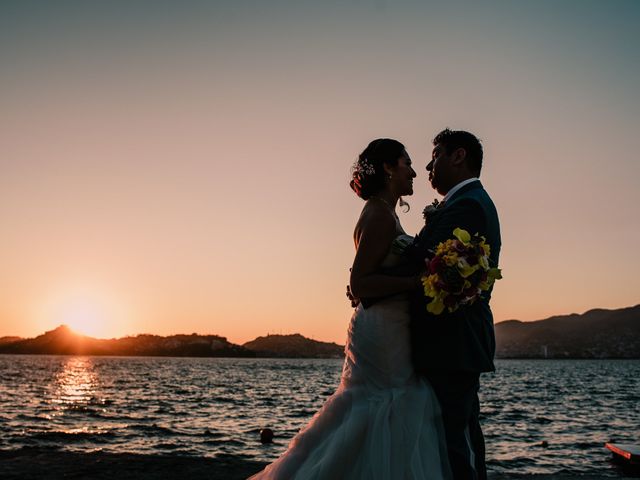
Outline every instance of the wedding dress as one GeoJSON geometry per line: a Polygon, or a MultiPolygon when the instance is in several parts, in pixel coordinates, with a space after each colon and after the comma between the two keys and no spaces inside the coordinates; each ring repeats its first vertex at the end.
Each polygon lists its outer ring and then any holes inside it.
{"type": "MultiPolygon", "coordinates": [[[[295,436],[282,456],[249,480],[336,480],[340,479],[369,480],[394,480],[447,479],[450,475],[439,405],[431,387],[414,373],[410,358],[409,319],[409,304],[405,295],[398,295],[380,301],[365,309],[360,304],[353,314],[348,332],[341,382],[337,390],[299,433],[295,436]]],[[[399,256],[389,252],[382,266],[391,266],[399,261],[399,256]]]]}

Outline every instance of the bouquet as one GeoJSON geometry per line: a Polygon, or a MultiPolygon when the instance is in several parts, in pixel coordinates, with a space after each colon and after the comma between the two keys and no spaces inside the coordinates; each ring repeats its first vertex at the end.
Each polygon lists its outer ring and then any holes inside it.
{"type": "Polygon", "coordinates": [[[450,313],[462,306],[473,304],[484,291],[488,291],[496,280],[502,278],[501,269],[489,267],[490,246],[486,242],[486,238],[476,234],[472,237],[468,232],[457,227],[452,233],[455,238],[439,243],[432,259],[426,259],[427,273],[421,278],[424,289],[424,295],[433,299],[427,305],[427,311],[436,315],[441,314],[446,307],[450,313]]]}

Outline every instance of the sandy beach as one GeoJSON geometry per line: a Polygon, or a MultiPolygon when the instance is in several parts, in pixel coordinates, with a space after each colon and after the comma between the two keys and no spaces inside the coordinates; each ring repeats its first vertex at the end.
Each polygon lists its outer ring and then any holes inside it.
{"type": "MultiPolygon", "coordinates": [[[[39,480],[48,479],[133,480],[180,479],[187,478],[191,480],[239,480],[244,479],[263,468],[264,464],[234,457],[222,458],[215,458],[157,455],[141,455],[129,453],[81,452],[69,452],[26,447],[16,450],[0,450],[0,477],[4,480],[39,480]]],[[[619,480],[629,480],[633,478],[617,474],[612,467],[611,476],[604,477],[600,475],[554,475],[490,474],[489,480],[599,480],[603,478],[615,478],[619,480]]]]}

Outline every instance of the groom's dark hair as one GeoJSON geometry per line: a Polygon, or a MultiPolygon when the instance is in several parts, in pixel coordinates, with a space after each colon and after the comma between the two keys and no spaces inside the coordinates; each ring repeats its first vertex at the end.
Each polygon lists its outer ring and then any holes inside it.
{"type": "Polygon", "coordinates": [[[472,172],[479,177],[482,168],[483,152],[482,146],[478,138],[474,135],[466,131],[453,131],[447,128],[436,135],[432,142],[434,146],[437,145],[444,147],[446,154],[449,155],[458,148],[463,148],[466,152],[466,158],[467,164],[472,172]]]}

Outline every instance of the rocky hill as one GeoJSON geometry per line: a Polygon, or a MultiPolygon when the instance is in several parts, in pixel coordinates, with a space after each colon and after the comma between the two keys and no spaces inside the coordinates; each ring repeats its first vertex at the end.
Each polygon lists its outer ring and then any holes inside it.
{"type": "Polygon", "coordinates": [[[259,337],[242,345],[243,347],[256,353],[257,356],[280,357],[313,358],[341,358],[344,354],[344,347],[334,343],[322,342],[309,339],[299,334],[292,334],[290,335],[268,335],[263,337],[259,337]]]}
{"type": "Polygon", "coordinates": [[[496,328],[497,358],[640,358],[640,305],[632,307],[614,310],[594,309],[582,314],[575,314],[551,317],[543,320],[528,322],[513,320],[497,323],[496,328]]]}
{"type": "Polygon", "coordinates": [[[31,339],[22,339],[18,337],[1,337],[0,342],[0,353],[19,354],[103,355],[130,356],[178,356],[201,357],[282,357],[309,358],[341,358],[344,348],[334,343],[320,342],[306,338],[301,335],[270,335],[258,338],[243,345],[237,345],[230,342],[224,337],[213,335],[174,335],[165,337],[161,336],[144,334],[116,339],[97,339],[77,334],[67,326],[63,325],[53,330],[31,339]]]}
{"type": "Polygon", "coordinates": [[[94,355],[159,356],[229,357],[255,357],[254,353],[240,346],[228,342],[226,338],[215,335],[174,335],[166,337],[154,335],[140,335],[109,340],[97,339],[80,335],[63,325],[53,330],[32,339],[26,339],[0,344],[0,353],[33,354],[71,354],[94,355]]]}

